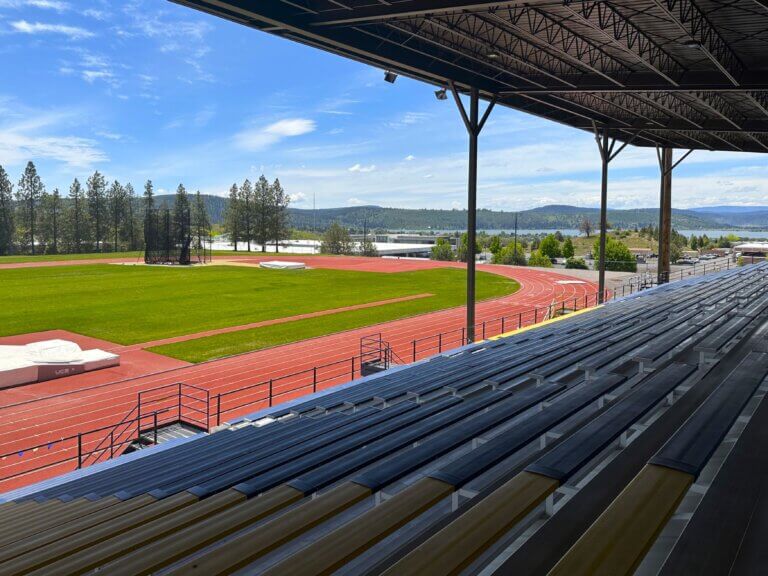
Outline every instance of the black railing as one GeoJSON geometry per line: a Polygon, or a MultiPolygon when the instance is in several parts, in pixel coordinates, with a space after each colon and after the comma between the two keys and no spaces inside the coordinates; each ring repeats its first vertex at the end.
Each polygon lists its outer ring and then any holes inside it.
{"type": "MultiPolygon", "coordinates": [[[[121,454],[124,447],[143,438],[151,442],[146,435],[152,433],[155,440],[157,428],[176,422],[188,423],[209,432],[212,425],[219,426],[228,414],[236,416],[260,406],[269,407],[294,397],[317,392],[320,388],[345,383],[362,375],[363,363],[372,359],[373,349],[362,349],[360,354],[274,378],[262,380],[212,396],[209,390],[183,383],[176,383],[138,392],[137,406],[117,424],[5,454],[1,459],[56,446],[63,451],[77,448],[77,456],[66,456],[59,460],[6,476],[0,475],[1,481],[76,459],[79,467],[90,465],[121,454]],[[90,440],[91,436],[104,433],[98,439],[90,440]]],[[[509,315],[482,321],[475,326],[478,339],[485,339],[535,324],[556,316],[596,305],[599,299],[597,293],[567,299],[509,315]]],[[[466,328],[461,328],[412,340],[399,351],[387,344],[385,353],[387,362],[396,361],[402,365],[468,344],[466,337],[466,328]]],[[[385,343],[378,334],[378,355],[385,343]]],[[[606,301],[612,292],[606,291],[606,301]]]]}

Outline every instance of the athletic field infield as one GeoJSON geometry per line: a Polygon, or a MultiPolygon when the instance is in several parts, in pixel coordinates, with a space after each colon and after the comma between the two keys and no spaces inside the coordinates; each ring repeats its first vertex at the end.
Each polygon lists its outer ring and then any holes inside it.
{"type": "MultiPolygon", "coordinates": [[[[405,300],[211,336],[152,348],[157,352],[190,361],[198,361],[261,348],[461,305],[465,294],[465,273],[462,269],[442,268],[396,273],[382,273],[324,269],[289,271],[236,266],[173,268],[99,264],[0,270],[0,336],[56,329],[63,329],[125,345],[143,343],[228,327],[273,320],[394,299],[405,300]]],[[[516,291],[520,286],[509,278],[482,272],[478,274],[478,300],[496,298],[516,291]]]]}

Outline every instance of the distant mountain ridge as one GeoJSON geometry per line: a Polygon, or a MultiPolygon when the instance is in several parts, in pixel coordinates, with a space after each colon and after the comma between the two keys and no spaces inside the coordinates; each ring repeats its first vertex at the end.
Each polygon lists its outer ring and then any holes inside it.
{"type": "MultiPolygon", "coordinates": [[[[407,230],[463,230],[466,226],[466,210],[410,209],[373,206],[355,206],[312,210],[308,209],[290,208],[292,226],[304,230],[323,230],[335,221],[349,228],[361,229],[366,225],[370,229],[407,230]]],[[[677,229],[696,230],[745,227],[768,229],[768,207],[745,207],[724,206],[688,209],[673,209],[672,214],[673,227],[677,229]]],[[[518,212],[518,229],[576,229],[586,216],[596,227],[599,221],[599,209],[562,205],[549,205],[518,212]]],[[[620,210],[608,209],[608,220],[613,227],[632,228],[658,224],[658,210],[653,208],[620,210]]],[[[478,210],[478,230],[513,229],[515,221],[515,212],[478,210]]],[[[211,220],[215,223],[222,223],[228,202],[226,197],[203,195],[211,220]]],[[[157,195],[156,204],[168,203],[169,207],[173,206],[173,195],[157,195]]]]}

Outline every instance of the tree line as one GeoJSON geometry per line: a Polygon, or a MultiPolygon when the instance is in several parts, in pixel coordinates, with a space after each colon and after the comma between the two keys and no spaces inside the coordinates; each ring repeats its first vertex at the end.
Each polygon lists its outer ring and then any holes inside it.
{"type": "Polygon", "coordinates": [[[230,189],[229,200],[224,216],[224,231],[229,237],[234,249],[238,251],[238,243],[245,243],[248,251],[252,251],[252,244],[257,244],[264,253],[268,245],[273,244],[277,252],[282,241],[290,238],[291,230],[288,209],[290,199],[276,178],[271,185],[263,174],[253,185],[247,178],[241,185],[233,184],[230,189]]]}
{"type": "MultiPolygon", "coordinates": [[[[71,184],[67,196],[63,196],[58,188],[48,192],[34,164],[29,161],[15,189],[4,167],[0,166],[0,255],[23,254],[50,254],[133,251],[143,249],[145,244],[144,229],[150,215],[168,206],[155,206],[153,183],[149,180],[145,183],[143,197],[139,198],[130,182],[124,185],[116,180],[108,184],[105,176],[96,170],[83,184],[76,177],[71,184]]],[[[180,184],[177,190],[173,210],[174,229],[176,234],[184,233],[194,236],[199,245],[210,233],[211,225],[200,192],[191,202],[184,186],[180,184]]]]}

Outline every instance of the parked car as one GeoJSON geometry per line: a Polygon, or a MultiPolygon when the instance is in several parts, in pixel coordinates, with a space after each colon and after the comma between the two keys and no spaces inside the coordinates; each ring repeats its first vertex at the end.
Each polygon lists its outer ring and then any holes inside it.
{"type": "Polygon", "coordinates": [[[675,264],[680,265],[693,265],[695,262],[690,258],[681,258],[677,260],[676,260],[675,264]]]}

